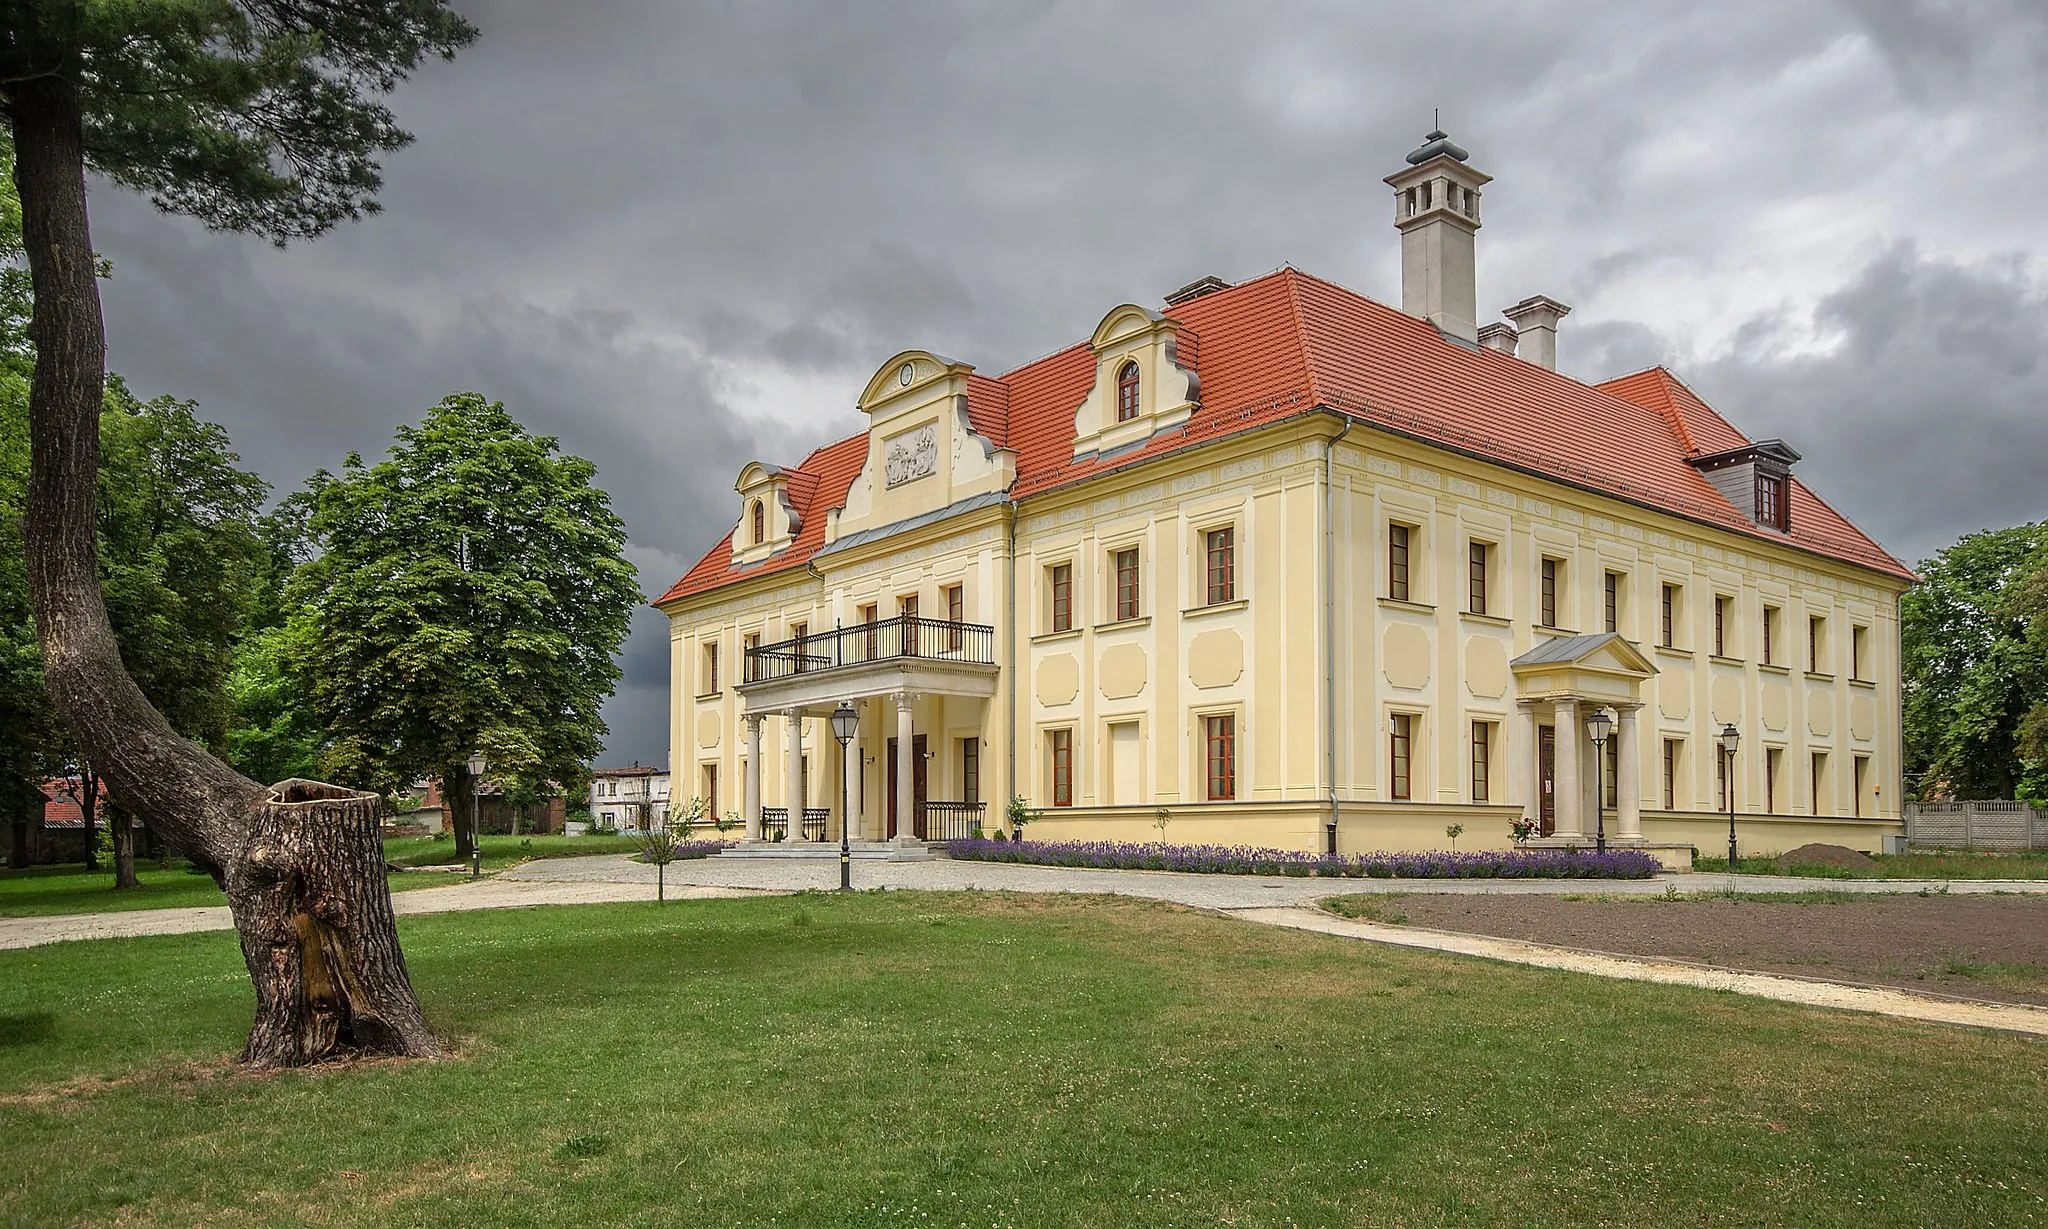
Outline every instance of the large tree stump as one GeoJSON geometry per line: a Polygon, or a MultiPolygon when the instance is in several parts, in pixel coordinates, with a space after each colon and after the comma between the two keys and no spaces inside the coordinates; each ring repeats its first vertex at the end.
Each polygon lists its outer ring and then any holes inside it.
{"type": "Polygon", "coordinates": [[[432,1057],[440,1053],[411,987],[397,936],[378,827],[379,796],[307,780],[293,779],[275,784],[251,809],[253,823],[242,856],[228,867],[225,886],[257,997],[257,1013],[241,1061],[256,1067],[287,1067],[352,1056],[432,1057]]]}

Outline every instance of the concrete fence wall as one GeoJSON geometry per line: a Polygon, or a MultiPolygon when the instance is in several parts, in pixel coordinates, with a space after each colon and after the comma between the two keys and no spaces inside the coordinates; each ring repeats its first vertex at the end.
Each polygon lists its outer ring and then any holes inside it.
{"type": "Polygon", "coordinates": [[[2014,801],[1967,801],[1906,804],[1905,821],[1910,844],[1917,847],[1979,849],[2048,849],[2048,813],[2014,801]]]}

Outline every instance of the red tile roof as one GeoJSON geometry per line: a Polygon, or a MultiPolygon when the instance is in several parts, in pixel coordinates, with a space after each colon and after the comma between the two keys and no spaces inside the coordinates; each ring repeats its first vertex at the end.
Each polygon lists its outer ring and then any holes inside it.
{"type": "MultiPolygon", "coordinates": [[[[42,783],[41,789],[46,799],[43,815],[44,828],[83,828],[83,811],[76,796],[81,787],[79,778],[50,778],[42,783]]],[[[96,820],[103,823],[106,819],[106,788],[104,782],[99,782],[97,792],[96,820]]]]}
{"type": "MultiPolygon", "coordinates": [[[[1198,363],[1202,404],[1184,427],[1107,461],[1073,459],[1074,413],[1094,382],[1095,363],[1086,343],[1046,356],[994,380],[969,376],[969,416],[977,429],[1019,454],[1012,499],[1028,498],[1133,463],[1327,406],[1372,426],[1763,540],[1778,541],[1910,581],[1912,573],[1795,479],[1789,536],[1757,527],[1686,461],[1751,442],[1662,367],[1592,386],[1498,352],[1455,345],[1425,321],[1291,268],[1180,304],[1166,313],[1182,323],[1181,361],[1198,363]]],[[[866,455],[863,433],[816,450],[797,470],[816,479],[794,546],[755,568],[731,568],[728,536],[658,600],[664,603],[742,579],[802,565],[823,543],[824,511],[840,505],[866,455]]]]}

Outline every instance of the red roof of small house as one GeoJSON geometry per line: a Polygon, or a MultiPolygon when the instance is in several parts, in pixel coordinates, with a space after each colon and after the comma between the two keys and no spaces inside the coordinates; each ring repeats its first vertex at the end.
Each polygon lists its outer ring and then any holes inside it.
{"type": "MultiPolygon", "coordinates": [[[[1327,407],[1362,423],[1570,485],[1911,580],[1912,572],[1795,479],[1792,485],[1792,529],[1788,535],[1754,525],[1687,461],[1752,442],[1662,367],[1593,386],[1502,353],[1453,343],[1427,322],[1311,275],[1288,268],[1169,308],[1166,314],[1181,323],[1180,361],[1197,365],[1202,403],[1184,427],[1110,459],[1073,459],[1075,412],[1095,381],[1095,360],[1085,342],[1048,355],[993,380],[970,375],[968,412],[976,430],[1018,453],[1011,498],[1021,500],[1139,462],[1327,407]]],[[[776,556],[753,566],[732,566],[729,533],[663,595],[657,605],[806,563],[822,545],[826,509],[840,507],[868,452],[864,432],[815,450],[795,471],[813,477],[796,542],[776,556]]]]}
{"type": "MultiPolygon", "coordinates": [[[[44,781],[40,787],[46,799],[43,814],[43,827],[48,828],[84,828],[83,813],[76,796],[81,787],[79,778],[52,778],[44,781]]],[[[105,822],[106,788],[102,780],[97,789],[96,822],[105,822]]]]}

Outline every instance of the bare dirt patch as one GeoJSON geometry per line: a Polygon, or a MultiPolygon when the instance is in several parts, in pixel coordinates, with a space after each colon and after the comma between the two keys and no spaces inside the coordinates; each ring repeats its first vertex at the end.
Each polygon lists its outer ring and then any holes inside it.
{"type": "Polygon", "coordinates": [[[2048,901],[2037,897],[1925,897],[1840,893],[1824,903],[1735,899],[1571,898],[1536,896],[1403,895],[1356,903],[1347,912],[1380,921],[1615,953],[1687,960],[1736,969],[1893,986],[1911,990],[2004,1002],[2048,1005],[2048,901]]]}

